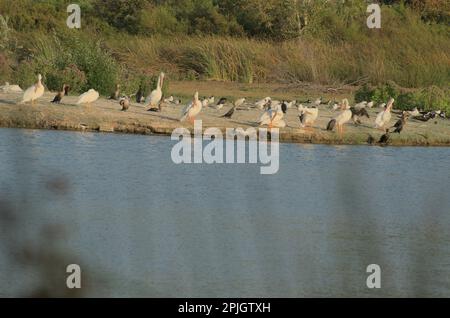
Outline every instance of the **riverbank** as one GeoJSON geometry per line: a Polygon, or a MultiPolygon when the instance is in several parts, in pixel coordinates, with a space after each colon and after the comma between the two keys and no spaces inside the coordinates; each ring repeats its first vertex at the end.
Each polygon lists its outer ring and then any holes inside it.
{"type": "MultiPolygon", "coordinates": [[[[132,103],[128,112],[122,112],[118,102],[101,98],[91,106],[76,106],[77,95],[64,97],[62,104],[50,104],[54,94],[47,92],[34,107],[30,105],[17,105],[16,102],[22,95],[13,93],[8,94],[0,93],[0,127],[63,130],[109,132],[135,134],[149,134],[170,135],[175,128],[180,127],[192,128],[191,123],[179,123],[180,113],[194,88],[199,90],[201,96],[213,94],[217,97],[222,96],[247,97],[252,100],[267,96],[282,99],[297,99],[301,100],[321,95],[327,98],[340,98],[351,95],[350,89],[344,89],[339,92],[315,89],[302,89],[290,86],[268,86],[202,82],[198,83],[180,82],[171,84],[171,92],[184,100],[182,105],[165,104],[162,113],[147,112],[143,105],[132,103]]],[[[370,119],[364,118],[361,126],[347,124],[343,139],[333,132],[328,132],[325,128],[329,120],[338,114],[323,104],[320,108],[320,115],[312,130],[301,129],[297,109],[289,109],[286,118],[288,126],[280,130],[280,140],[284,142],[330,144],[346,144],[361,145],[366,144],[370,134],[377,140],[383,133],[373,128],[375,117],[379,109],[370,110],[370,119]]],[[[397,146],[450,146],[450,120],[436,119],[426,123],[410,120],[401,135],[392,135],[390,145],[397,146]]],[[[237,111],[231,120],[220,118],[230,106],[221,109],[205,108],[197,119],[203,119],[203,128],[216,127],[221,129],[242,127],[241,128],[257,127],[256,121],[260,118],[261,111],[254,109],[237,111]]],[[[397,120],[394,114],[391,125],[397,120]]]]}

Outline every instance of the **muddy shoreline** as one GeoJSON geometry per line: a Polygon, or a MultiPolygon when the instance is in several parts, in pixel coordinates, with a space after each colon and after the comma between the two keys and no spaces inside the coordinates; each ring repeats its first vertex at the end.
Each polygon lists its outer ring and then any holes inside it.
{"type": "MultiPolygon", "coordinates": [[[[64,97],[63,104],[52,104],[48,102],[53,98],[53,93],[46,93],[35,106],[15,104],[21,94],[0,94],[0,127],[7,128],[17,128],[116,133],[147,135],[171,135],[175,128],[184,127],[193,132],[193,125],[189,123],[180,123],[178,119],[183,105],[165,105],[161,113],[147,112],[145,108],[141,105],[133,103],[128,112],[122,112],[117,101],[106,100],[102,98],[90,107],[74,105],[77,97],[73,96],[64,97]]],[[[337,114],[323,105],[320,109],[320,118],[311,131],[300,128],[296,109],[290,109],[286,117],[288,127],[280,130],[280,141],[292,143],[343,145],[367,145],[367,140],[370,134],[377,140],[382,135],[381,131],[374,129],[372,123],[378,110],[371,110],[371,118],[364,121],[362,125],[357,127],[352,124],[346,125],[346,132],[342,139],[335,133],[330,133],[325,130],[326,123],[337,114]]],[[[439,119],[425,123],[411,121],[401,135],[392,135],[390,146],[450,146],[450,120],[439,119]]],[[[242,128],[257,127],[256,122],[261,112],[255,109],[238,111],[231,121],[219,117],[227,108],[220,111],[206,107],[198,118],[203,121],[203,128],[216,127],[225,132],[226,128],[242,128]]],[[[395,123],[396,117],[394,115],[391,124],[395,123]]]]}

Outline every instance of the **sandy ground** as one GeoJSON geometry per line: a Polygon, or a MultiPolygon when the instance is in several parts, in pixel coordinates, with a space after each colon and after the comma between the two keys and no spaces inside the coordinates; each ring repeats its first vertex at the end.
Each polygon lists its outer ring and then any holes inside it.
{"type": "MultiPolygon", "coordinates": [[[[183,99],[183,105],[165,104],[161,113],[148,112],[144,106],[133,102],[128,112],[122,112],[118,102],[101,98],[91,106],[76,106],[77,95],[64,97],[61,104],[50,104],[55,94],[47,91],[35,106],[15,104],[22,95],[14,93],[0,93],[0,127],[8,127],[113,132],[141,134],[159,134],[170,135],[175,128],[182,127],[193,128],[192,124],[178,122],[181,111],[194,89],[198,89],[201,96],[226,96],[230,98],[247,97],[250,103],[258,99],[268,96],[281,99],[294,99],[305,100],[314,96],[324,96],[324,98],[339,98],[352,96],[349,91],[339,91],[301,89],[297,87],[232,84],[220,83],[180,83],[171,83],[171,93],[183,99]]],[[[287,127],[280,130],[280,141],[287,142],[336,144],[366,144],[369,134],[378,140],[383,133],[373,128],[376,115],[379,109],[370,110],[370,119],[364,118],[362,125],[357,127],[351,123],[347,124],[345,133],[342,139],[336,132],[328,132],[325,128],[329,120],[338,114],[323,104],[320,108],[319,118],[311,131],[300,128],[297,109],[289,109],[286,117],[287,127]]],[[[426,123],[410,120],[401,135],[392,135],[390,145],[450,146],[450,120],[436,119],[426,123]]],[[[221,110],[205,107],[198,118],[203,120],[203,128],[216,127],[221,129],[243,127],[241,128],[255,127],[262,111],[255,109],[246,109],[238,110],[231,120],[220,118],[232,105],[228,105],[221,110]]],[[[397,116],[393,115],[391,126],[397,121],[397,116]]]]}

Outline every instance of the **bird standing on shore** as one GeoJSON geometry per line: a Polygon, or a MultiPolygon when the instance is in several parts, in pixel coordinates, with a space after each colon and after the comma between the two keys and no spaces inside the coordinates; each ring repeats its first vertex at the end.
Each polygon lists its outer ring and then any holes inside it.
{"type": "Polygon", "coordinates": [[[223,97],[219,100],[219,101],[215,107],[218,110],[222,109],[227,102],[227,98],[223,97]]]}
{"type": "Polygon", "coordinates": [[[51,103],[55,103],[59,104],[61,101],[63,97],[68,95],[69,87],[68,85],[64,84],[62,90],[57,93],[57,94],[51,102],[51,103]]]}
{"type": "Polygon", "coordinates": [[[317,119],[319,115],[319,110],[317,107],[313,107],[309,108],[308,107],[304,107],[301,111],[299,115],[300,123],[302,128],[307,128],[308,126],[312,128],[312,126],[317,119]]]}
{"type": "Polygon", "coordinates": [[[271,100],[271,98],[269,97],[267,97],[263,99],[258,101],[255,103],[255,107],[261,110],[265,109],[265,108],[271,100]]]}
{"type": "Polygon", "coordinates": [[[43,96],[45,89],[42,83],[42,75],[38,73],[38,80],[35,84],[30,87],[25,91],[21,102],[19,103],[24,103],[31,102],[32,106],[34,106],[34,102],[38,99],[43,96]]]}
{"type": "Polygon", "coordinates": [[[370,118],[370,117],[366,109],[364,108],[357,109],[353,107],[351,107],[352,115],[352,119],[355,125],[360,125],[361,123],[361,117],[365,117],[370,118]]]}
{"type": "Polygon", "coordinates": [[[129,97],[125,96],[121,97],[119,103],[122,107],[121,111],[126,111],[128,110],[130,105],[130,101],[129,97]]]}
{"type": "Polygon", "coordinates": [[[241,99],[236,100],[233,106],[225,115],[221,116],[222,118],[226,118],[231,119],[236,109],[244,104],[246,99],[245,98],[241,98],[241,99]]]}
{"type": "Polygon", "coordinates": [[[393,133],[397,133],[400,134],[404,128],[406,124],[408,117],[409,117],[407,112],[403,112],[402,116],[395,124],[392,128],[395,128],[393,132],[393,133]]]}
{"type": "Polygon", "coordinates": [[[146,106],[147,107],[151,107],[147,110],[149,111],[161,111],[161,107],[160,103],[162,99],[163,95],[162,88],[164,83],[165,73],[161,72],[158,78],[157,85],[156,89],[152,91],[150,95],[147,97],[145,102],[146,106]]]}
{"type": "Polygon", "coordinates": [[[352,111],[351,111],[349,103],[347,99],[344,99],[341,104],[341,106],[343,110],[340,114],[329,122],[327,126],[327,131],[331,131],[336,127],[339,134],[342,135],[344,131],[344,124],[351,120],[351,119],[353,115],[352,111]]]}
{"type": "Polygon", "coordinates": [[[89,106],[99,98],[99,94],[95,89],[91,89],[81,95],[80,96],[76,104],[79,105],[83,104],[87,104],[89,106]]]}
{"type": "Polygon", "coordinates": [[[180,122],[184,122],[187,118],[192,124],[195,120],[195,116],[196,116],[201,112],[202,108],[202,104],[200,100],[199,99],[199,94],[200,93],[196,92],[192,101],[189,105],[186,106],[182,113],[182,117],[180,118],[180,122]]]}
{"type": "Polygon", "coordinates": [[[258,122],[259,126],[269,126],[269,128],[282,128],[286,127],[286,123],[283,118],[284,118],[284,114],[281,108],[281,104],[277,104],[273,105],[272,102],[269,102],[268,109],[263,113],[258,122]]]}
{"type": "Polygon", "coordinates": [[[389,129],[386,129],[386,133],[380,137],[379,144],[383,145],[387,145],[389,143],[390,139],[390,134],[389,129]]]}
{"type": "Polygon", "coordinates": [[[375,122],[375,128],[384,130],[385,126],[388,125],[391,119],[392,115],[391,113],[393,105],[395,100],[391,98],[383,111],[378,114],[376,119],[375,122]]]}

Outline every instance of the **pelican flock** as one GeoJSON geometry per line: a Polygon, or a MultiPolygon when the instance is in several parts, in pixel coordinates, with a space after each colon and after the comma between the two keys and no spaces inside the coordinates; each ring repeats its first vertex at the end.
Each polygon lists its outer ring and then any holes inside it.
{"type": "MultiPolygon", "coordinates": [[[[383,135],[377,144],[389,144],[392,133],[402,134],[409,119],[427,123],[431,119],[441,118],[446,119],[447,117],[444,111],[419,111],[416,107],[411,111],[395,112],[393,108],[395,100],[391,97],[387,103],[383,103],[379,106],[373,101],[362,101],[350,106],[349,100],[345,98],[340,103],[333,100],[325,102],[322,97],[301,102],[274,99],[270,97],[266,97],[251,103],[245,98],[240,98],[231,103],[226,97],[219,98],[217,104],[214,96],[199,98],[199,92],[196,91],[190,103],[185,106],[178,121],[182,122],[187,120],[192,123],[203,109],[209,109],[213,115],[215,110],[220,110],[230,103],[231,107],[223,115],[215,113],[216,118],[230,119],[234,117],[239,118],[239,113],[251,108],[262,111],[256,125],[272,128],[297,127],[288,124],[287,117],[295,108],[298,112],[299,128],[314,129],[320,113],[319,106],[326,105],[326,110],[340,112],[332,118],[324,128],[328,131],[336,131],[341,137],[344,132],[345,127],[351,120],[357,126],[361,125],[364,117],[370,120],[369,109],[377,107],[382,107],[375,119],[373,127],[382,131],[383,135]],[[390,123],[393,113],[399,116],[394,125],[390,123]]],[[[164,99],[162,89],[165,78],[165,73],[161,72],[158,77],[156,88],[145,99],[145,106],[154,111],[161,111],[161,104],[176,106],[181,104],[181,100],[171,96],[164,99]]],[[[128,111],[132,105],[131,97],[136,96],[138,104],[143,101],[141,85],[138,92],[132,95],[120,95],[120,84],[116,84],[114,92],[109,96],[110,100],[117,101],[121,111],[128,111]]],[[[23,92],[21,104],[30,102],[33,106],[37,100],[44,95],[45,90],[41,74],[38,74],[36,82],[23,92]]],[[[100,98],[99,92],[92,88],[79,96],[76,105],[90,105],[100,98]]],[[[68,95],[69,87],[66,83],[61,88],[51,102],[58,104],[62,101],[63,97],[68,95]]],[[[7,83],[0,87],[0,92],[6,93],[11,92],[21,93],[20,86],[7,83]]],[[[369,136],[372,145],[376,140],[373,136],[369,136]]]]}

